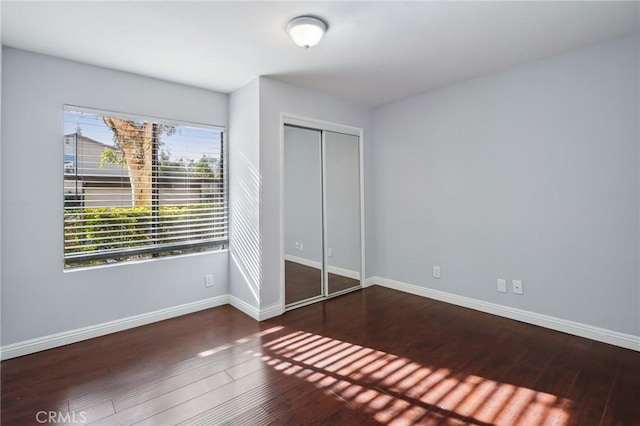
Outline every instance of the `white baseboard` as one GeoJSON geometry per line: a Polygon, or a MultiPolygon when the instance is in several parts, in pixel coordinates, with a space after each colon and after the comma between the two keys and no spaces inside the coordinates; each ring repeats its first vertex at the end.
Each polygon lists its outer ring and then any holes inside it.
{"type": "MultiPolygon", "coordinates": [[[[323,263],[316,261],[296,256],[287,254],[284,255],[284,260],[296,263],[317,269],[321,269],[323,263]]],[[[355,271],[330,265],[327,272],[353,279],[358,280],[360,279],[360,273],[357,271],[355,271]]]]}
{"type": "Polygon", "coordinates": [[[263,321],[283,314],[284,312],[284,307],[279,303],[260,310],[258,321],[263,321]]]}
{"type": "Polygon", "coordinates": [[[365,288],[375,285],[375,279],[379,277],[368,277],[370,278],[366,278],[364,282],[362,283],[362,287],[365,288]]]}
{"type": "Polygon", "coordinates": [[[377,285],[437,300],[491,314],[516,320],[566,333],[634,350],[640,351],[640,336],[631,335],[572,321],[492,303],[448,293],[402,282],[379,277],[373,277],[366,280],[377,285]]]}
{"type": "Polygon", "coordinates": [[[263,309],[259,309],[252,305],[240,299],[235,296],[229,295],[229,303],[234,307],[257,321],[261,321],[278,316],[284,313],[284,308],[279,304],[275,304],[269,307],[263,309]]]}
{"type": "Polygon", "coordinates": [[[259,321],[260,313],[259,309],[233,295],[228,295],[229,304],[247,315],[258,321],[259,321]]]}
{"type": "Polygon", "coordinates": [[[330,273],[349,278],[356,280],[360,280],[360,273],[356,271],[351,270],[330,265],[329,267],[328,265],[328,272],[330,273]]]}
{"type": "Polygon", "coordinates": [[[229,303],[229,295],[224,295],[159,310],[112,321],[28,340],[7,345],[0,347],[0,359],[5,360],[89,339],[171,318],[223,305],[229,303]]]}
{"type": "Polygon", "coordinates": [[[288,254],[284,254],[284,260],[292,262],[317,269],[321,269],[321,262],[288,254]]]}
{"type": "MultiPolygon", "coordinates": [[[[2,346],[0,350],[0,359],[5,360],[89,339],[175,317],[227,304],[231,305],[259,322],[283,314],[284,310],[279,303],[261,310],[232,295],[223,295],[207,299],[95,325],[2,346]]],[[[377,285],[496,315],[599,341],[633,350],[640,351],[640,337],[554,317],[465,297],[402,282],[374,276],[368,278],[362,283],[363,287],[377,285]]]]}
{"type": "Polygon", "coordinates": [[[59,333],[7,345],[0,347],[0,359],[5,360],[94,338],[140,326],[227,304],[231,304],[232,306],[258,321],[262,321],[282,314],[284,310],[279,304],[260,310],[234,296],[228,295],[224,295],[138,315],[59,333]]]}

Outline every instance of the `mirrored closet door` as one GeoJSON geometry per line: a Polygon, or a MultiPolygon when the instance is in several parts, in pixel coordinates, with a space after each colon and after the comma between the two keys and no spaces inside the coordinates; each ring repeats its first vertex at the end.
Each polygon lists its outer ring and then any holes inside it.
{"type": "Polygon", "coordinates": [[[360,187],[359,164],[359,136],[326,131],[324,135],[325,226],[326,279],[329,296],[360,285],[360,259],[361,255],[360,246],[360,187]]]}
{"type": "Polygon", "coordinates": [[[358,135],[292,124],[284,124],[284,291],[286,308],[290,309],[360,288],[362,248],[361,227],[360,142],[358,135]]]}
{"type": "Polygon", "coordinates": [[[285,258],[285,305],[314,299],[323,295],[322,254],[323,250],[322,197],[321,131],[294,127],[284,126],[284,230],[285,258]]]}

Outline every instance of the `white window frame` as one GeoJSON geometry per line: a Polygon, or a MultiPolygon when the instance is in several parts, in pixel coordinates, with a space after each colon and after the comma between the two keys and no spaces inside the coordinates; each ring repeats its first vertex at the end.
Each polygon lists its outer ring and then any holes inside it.
{"type": "MultiPolygon", "coordinates": [[[[66,251],[66,246],[63,235],[63,251],[64,267],[66,271],[81,268],[101,267],[105,264],[82,264],[94,260],[103,260],[108,264],[125,264],[139,259],[126,259],[129,257],[139,255],[152,255],[159,259],[192,254],[194,249],[201,247],[211,247],[201,252],[209,252],[227,249],[229,242],[229,187],[228,182],[229,164],[227,160],[228,154],[228,141],[226,127],[208,124],[150,116],[84,107],[68,104],[64,104],[64,112],[71,111],[96,115],[119,118],[127,120],[151,122],[171,126],[183,126],[213,130],[221,132],[222,168],[223,204],[225,208],[225,238],[201,243],[164,245],[156,247],[138,248],[134,247],[83,255],[67,256],[66,251]],[[186,249],[188,253],[170,254],[163,253],[186,249]],[[119,258],[115,261],[108,261],[114,258],[119,258]]],[[[64,176],[64,167],[60,168],[64,176]]],[[[63,233],[65,228],[63,217],[63,233]]],[[[62,137],[64,147],[64,133],[62,137]]],[[[63,189],[63,199],[65,194],[63,189]]]]}

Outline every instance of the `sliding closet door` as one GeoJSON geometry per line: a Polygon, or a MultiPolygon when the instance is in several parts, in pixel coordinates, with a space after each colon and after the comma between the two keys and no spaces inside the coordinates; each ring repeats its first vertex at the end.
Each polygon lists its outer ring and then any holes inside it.
{"type": "Polygon", "coordinates": [[[284,126],[284,193],[285,287],[285,306],[311,300],[323,296],[323,267],[322,177],[321,144],[321,132],[317,130],[284,126]]]}
{"type": "Polygon", "coordinates": [[[353,135],[324,131],[324,154],[325,162],[324,167],[325,189],[325,213],[326,273],[329,295],[360,286],[361,254],[361,246],[360,223],[361,219],[360,204],[360,172],[359,137],[353,135]]]}

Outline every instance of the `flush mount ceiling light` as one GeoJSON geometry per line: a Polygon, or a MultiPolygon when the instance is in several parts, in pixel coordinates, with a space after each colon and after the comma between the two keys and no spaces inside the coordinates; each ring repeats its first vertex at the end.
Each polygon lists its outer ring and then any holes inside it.
{"type": "Polygon", "coordinates": [[[302,16],[291,19],[287,24],[286,29],[295,44],[302,47],[308,48],[316,45],[322,38],[327,29],[327,24],[320,19],[312,16],[302,16]]]}

